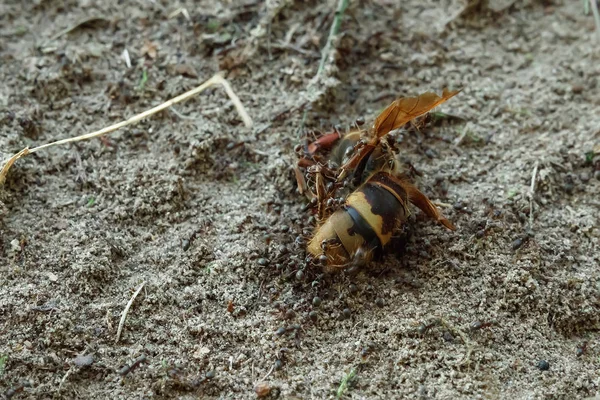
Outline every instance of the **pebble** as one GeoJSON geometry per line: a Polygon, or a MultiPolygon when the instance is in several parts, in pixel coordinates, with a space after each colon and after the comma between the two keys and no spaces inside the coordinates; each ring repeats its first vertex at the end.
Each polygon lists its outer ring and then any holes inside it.
{"type": "Polygon", "coordinates": [[[582,85],[576,84],[572,86],[571,89],[574,94],[579,94],[583,92],[584,88],[584,86],[582,85]]]}
{"type": "Polygon", "coordinates": [[[289,309],[291,310],[287,310],[285,314],[285,318],[288,319],[292,319],[295,317],[296,313],[293,310],[289,309]]]}
{"type": "Polygon", "coordinates": [[[318,313],[316,311],[312,311],[310,312],[309,313],[309,317],[313,322],[316,321],[317,321],[318,317],[318,313]]]}
{"type": "Polygon", "coordinates": [[[258,264],[262,266],[264,266],[268,265],[268,260],[264,258],[259,258],[257,261],[258,264]]]}
{"type": "Polygon", "coordinates": [[[517,238],[519,239],[514,240],[511,245],[512,250],[514,251],[520,248],[523,244],[523,239],[521,238],[517,238]]]}
{"type": "Polygon", "coordinates": [[[313,306],[315,307],[319,307],[321,305],[322,301],[319,297],[314,297],[312,301],[313,306]]]}
{"type": "Polygon", "coordinates": [[[430,148],[429,148],[425,150],[425,155],[430,158],[433,159],[437,157],[437,152],[434,150],[430,148]]]}
{"type": "Polygon", "coordinates": [[[538,369],[542,370],[543,371],[549,370],[550,366],[549,362],[545,360],[540,360],[537,365],[538,369]]]}
{"type": "Polygon", "coordinates": [[[454,340],[454,336],[448,331],[444,331],[443,334],[443,339],[447,342],[452,342],[454,340]]]}
{"type": "Polygon", "coordinates": [[[466,204],[465,203],[461,201],[456,201],[458,202],[454,203],[453,208],[456,210],[461,210],[465,208],[466,206],[466,204]]]}
{"type": "Polygon", "coordinates": [[[298,270],[296,274],[296,278],[297,280],[302,281],[304,278],[304,274],[303,270],[298,270]]]}
{"type": "Polygon", "coordinates": [[[280,327],[280,329],[279,327],[275,333],[276,335],[281,336],[286,333],[286,328],[284,327],[280,327]]]}
{"type": "Polygon", "coordinates": [[[73,361],[73,362],[76,366],[83,367],[92,365],[94,361],[94,359],[92,355],[78,355],[73,361]]]}
{"type": "Polygon", "coordinates": [[[216,374],[214,370],[209,370],[211,371],[206,372],[205,377],[208,379],[212,379],[214,378],[216,374]]]}
{"type": "Polygon", "coordinates": [[[343,317],[347,319],[351,317],[351,310],[349,308],[345,308],[343,311],[343,317]]]}
{"type": "Polygon", "coordinates": [[[258,398],[266,397],[271,392],[271,388],[270,387],[267,383],[262,382],[258,384],[257,384],[254,389],[256,394],[258,398]]]}
{"type": "Polygon", "coordinates": [[[384,300],[381,298],[376,298],[375,303],[377,306],[381,308],[384,307],[384,300]]]}
{"type": "Polygon", "coordinates": [[[594,177],[595,179],[600,181],[600,170],[594,172],[594,177]]]}
{"type": "Polygon", "coordinates": [[[586,171],[585,171],[580,174],[580,180],[585,183],[587,183],[590,179],[590,174],[586,171]]]}
{"type": "Polygon", "coordinates": [[[355,284],[350,284],[349,289],[350,293],[353,294],[357,293],[358,292],[358,288],[357,287],[355,284]]]}

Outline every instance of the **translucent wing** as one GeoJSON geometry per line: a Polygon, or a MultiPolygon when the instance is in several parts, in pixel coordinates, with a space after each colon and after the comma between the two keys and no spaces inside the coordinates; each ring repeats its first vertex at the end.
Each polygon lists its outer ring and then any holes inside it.
{"type": "Polygon", "coordinates": [[[426,113],[435,107],[441,104],[461,91],[450,91],[444,89],[441,97],[436,94],[431,92],[427,92],[416,97],[406,97],[397,99],[384,110],[376,119],[374,125],[374,130],[378,138],[382,137],[391,131],[400,127],[417,117],[426,113]]]}

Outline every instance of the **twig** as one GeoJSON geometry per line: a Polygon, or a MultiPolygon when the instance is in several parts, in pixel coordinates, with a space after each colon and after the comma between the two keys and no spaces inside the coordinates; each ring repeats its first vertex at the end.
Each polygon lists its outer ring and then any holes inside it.
{"type": "Polygon", "coordinates": [[[452,324],[448,321],[443,318],[439,318],[440,324],[447,329],[454,332],[454,333],[459,335],[461,339],[467,348],[467,351],[460,363],[460,365],[466,365],[470,360],[471,355],[473,351],[474,347],[473,345],[467,336],[463,331],[452,324]]]}
{"type": "Polygon", "coordinates": [[[597,0],[589,0],[589,3],[595,20],[597,33],[600,40],[600,13],[598,7],[597,0]]]}
{"type": "Polygon", "coordinates": [[[131,372],[135,369],[142,363],[147,360],[145,359],[147,358],[145,354],[142,354],[142,355],[135,359],[130,365],[126,365],[120,369],[117,373],[122,376],[124,376],[131,372]]]}
{"type": "MultiPolygon", "coordinates": [[[[349,0],[339,0],[334,19],[330,29],[328,37],[325,45],[322,51],[321,58],[314,80],[318,80],[322,73],[325,67],[326,62],[329,57],[333,40],[339,31],[344,13],[348,6],[349,0]]],[[[305,109],[303,115],[299,131],[302,132],[307,117],[308,109],[305,109]]]]}
{"type": "Polygon", "coordinates": [[[529,215],[529,221],[530,229],[533,229],[533,215],[534,209],[533,211],[534,202],[533,200],[535,191],[535,187],[536,179],[539,163],[540,162],[536,161],[534,167],[531,180],[529,195],[530,206],[529,215]]]}
{"type": "Polygon", "coordinates": [[[197,118],[189,116],[184,115],[179,112],[173,107],[169,110],[179,118],[185,120],[196,120],[197,118]]]}
{"type": "Polygon", "coordinates": [[[174,18],[180,14],[183,14],[185,18],[189,21],[191,21],[191,19],[188,10],[185,8],[181,7],[172,12],[168,15],[168,19],[170,19],[174,18]]]}
{"type": "Polygon", "coordinates": [[[267,373],[263,378],[261,381],[264,381],[270,376],[274,369],[274,364],[273,364],[270,369],[267,373]]]}
{"type": "Polygon", "coordinates": [[[122,329],[126,319],[128,312],[134,301],[137,296],[145,285],[145,282],[143,282],[134,293],[127,304],[122,314],[118,327],[115,343],[118,343],[119,340],[121,335],[122,329]]]}
{"type": "Polygon", "coordinates": [[[73,31],[82,26],[92,22],[101,21],[106,22],[110,22],[108,19],[100,16],[94,16],[90,17],[87,17],[79,21],[67,28],[59,32],[48,39],[41,47],[45,46],[46,44],[59,38],[62,36],[67,34],[73,31]]]}
{"type": "Polygon", "coordinates": [[[61,380],[58,387],[58,392],[60,393],[62,387],[69,375],[72,373],[73,369],[72,366],[66,373],[61,380]]]}
{"type": "Polygon", "coordinates": [[[320,76],[325,66],[326,61],[329,55],[330,50],[333,39],[340,29],[342,18],[348,5],[349,0],[338,0],[338,7],[335,13],[334,20],[330,29],[329,35],[326,43],[323,49],[320,63],[317,72],[316,77],[320,76]]]}
{"type": "Polygon", "coordinates": [[[173,105],[188,99],[202,92],[211,86],[222,85],[228,95],[236,108],[246,127],[251,127],[253,123],[252,120],[246,111],[238,96],[234,92],[227,80],[220,74],[216,74],[201,85],[183,94],[142,113],[136,115],[126,120],[94,132],[71,138],[64,139],[32,148],[33,149],[26,148],[11,157],[2,168],[0,171],[0,186],[4,183],[9,170],[16,160],[24,156],[50,147],[89,139],[101,136],[112,132],[131,124],[136,123],[173,105]]]}

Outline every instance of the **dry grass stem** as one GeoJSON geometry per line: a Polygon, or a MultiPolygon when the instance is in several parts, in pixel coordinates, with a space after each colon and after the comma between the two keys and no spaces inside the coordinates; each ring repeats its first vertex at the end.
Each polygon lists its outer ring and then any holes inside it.
{"type": "Polygon", "coordinates": [[[119,342],[122,331],[128,312],[132,305],[135,299],[141,291],[145,284],[145,282],[143,282],[134,293],[127,304],[122,314],[118,327],[115,343],[119,342]]]}
{"type": "MultiPolygon", "coordinates": [[[[349,0],[339,0],[333,21],[324,47],[322,50],[320,62],[315,77],[313,78],[313,82],[318,82],[325,68],[327,62],[330,58],[330,54],[332,50],[332,44],[335,37],[339,32],[344,14],[349,4],[349,0]]],[[[305,108],[302,118],[299,131],[301,132],[304,128],[308,113],[308,109],[305,108]]]]}
{"type": "Polygon", "coordinates": [[[596,25],[596,30],[599,38],[600,40],[600,14],[597,2],[597,0],[589,0],[590,7],[592,11],[596,25]]]}
{"type": "Polygon", "coordinates": [[[534,200],[533,202],[535,191],[535,186],[539,163],[540,162],[536,161],[533,169],[531,181],[529,195],[530,206],[529,215],[529,219],[530,229],[533,229],[533,214],[534,200]]]}
{"type": "Polygon", "coordinates": [[[250,128],[254,123],[248,114],[239,98],[235,93],[226,79],[220,74],[216,74],[201,85],[189,91],[155,107],[118,123],[93,132],[75,137],[60,140],[29,149],[25,148],[18,153],[12,156],[0,170],[0,186],[4,183],[9,170],[18,159],[28,154],[33,153],[54,146],[95,138],[115,131],[131,124],[136,123],[144,119],[176,104],[184,101],[202,92],[211,86],[220,85],[224,88],[227,94],[233,103],[245,126],[250,128]]]}

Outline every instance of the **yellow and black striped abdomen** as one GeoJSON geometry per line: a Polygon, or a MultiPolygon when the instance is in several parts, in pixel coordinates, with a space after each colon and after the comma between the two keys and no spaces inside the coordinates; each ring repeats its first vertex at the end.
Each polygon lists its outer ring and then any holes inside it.
{"type": "Polygon", "coordinates": [[[346,204],[347,209],[355,209],[359,217],[355,218],[356,225],[367,224],[377,237],[382,248],[389,243],[393,233],[408,216],[407,201],[407,192],[386,172],[378,172],[368,179],[366,183],[348,197],[346,204]]]}
{"type": "Polygon", "coordinates": [[[350,264],[360,254],[363,262],[369,261],[374,253],[382,249],[390,240],[394,231],[406,218],[408,214],[406,204],[408,195],[399,183],[386,172],[377,172],[367,182],[349,196],[343,208],[338,210],[320,226],[308,246],[309,253],[318,258],[325,254],[327,259],[326,264],[330,266],[344,266],[350,264]]]}

